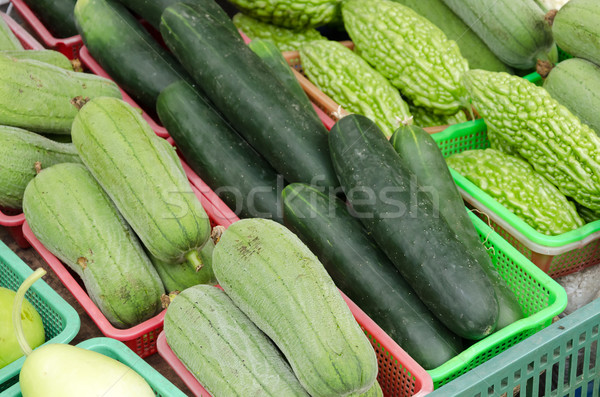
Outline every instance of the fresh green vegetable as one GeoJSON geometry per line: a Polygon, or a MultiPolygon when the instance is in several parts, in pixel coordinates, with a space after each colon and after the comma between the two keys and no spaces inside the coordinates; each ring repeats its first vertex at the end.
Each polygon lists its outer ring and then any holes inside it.
{"type": "Polygon", "coordinates": [[[315,112],[302,111],[302,105],[279,79],[273,77],[273,73],[264,62],[247,47],[239,35],[232,30],[233,23],[210,15],[199,7],[192,7],[184,4],[167,7],[162,17],[161,32],[168,46],[223,115],[240,134],[289,182],[303,182],[326,186],[338,186],[337,180],[327,150],[327,131],[315,112]]]}
{"type": "Polygon", "coordinates": [[[593,222],[600,219],[600,212],[593,211],[588,208],[582,206],[575,202],[575,206],[578,214],[586,224],[587,223],[593,222]]]}
{"type": "Polygon", "coordinates": [[[550,94],[553,98],[566,107],[584,123],[588,125],[599,135],[600,135],[600,96],[600,66],[579,58],[573,58],[564,61],[556,65],[551,71],[545,80],[543,86],[550,94]]]}
{"type": "Polygon", "coordinates": [[[165,317],[164,330],[169,346],[205,389],[214,396],[252,395],[277,396],[309,396],[296,379],[289,365],[273,343],[232,301],[223,291],[211,286],[198,285],[187,289],[175,297],[168,307],[165,317]]]}
{"type": "Polygon", "coordinates": [[[516,2],[512,0],[443,0],[446,5],[464,21],[503,62],[512,67],[520,69],[531,69],[535,67],[537,58],[546,59],[553,46],[552,31],[550,25],[544,18],[544,11],[532,0],[520,0],[516,2]]]}
{"type": "Polygon", "coordinates": [[[586,59],[600,66],[600,25],[598,22],[600,19],[600,3],[595,0],[571,0],[561,8],[556,15],[553,21],[552,32],[558,46],[572,56],[586,59]]]}
{"type": "MultiPolygon", "coordinates": [[[[18,343],[12,317],[13,307],[15,303],[16,292],[6,288],[0,287],[0,369],[1,369],[24,355],[18,343]]],[[[25,338],[29,346],[36,348],[45,342],[45,334],[42,319],[40,315],[29,301],[25,300],[22,305],[20,317],[25,338]]]]}
{"type": "Polygon", "coordinates": [[[340,4],[343,0],[268,0],[260,2],[253,0],[230,0],[231,3],[244,14],[268,23],[278,26],[296,30],[306,29],[314,27],[321,26],[333,21],[338,17],[340,4]]]}
{"type": "Polygon", "coordinates": [[[288,87],[291,92],[299,101],[303,103],[307,112],[312,112],[313,108],[312,104],[289,65],[281,53],[273,43],[267,40],[255,39],[248,44],[248,47],[268,65],[273,73],[288,87]]]}
{"type": "Polygon", "coordinates": [[[358,55],[337,41],[319,40],[304,44],[299,51],[304,71],[311,81],[320,89],[346,110],[353,113],[361,114],[373,120],[387,137],[391,136],[394,130],[403,123],[410,123],[410,114],[408,106],[401,97],[399,92],[390,82],[358,55]]]}
{"type": "Polygon", "coordinates": [[[321,263],[299,238],[282,225],[266,219],[244,219],[231,225],[223,234],[213,253],[213,268],[220,284],[231,299],[278,347],[283,353],[303,387],[312,395],[327,395],[344,396],[366,392],[372,387],[377,375],[377,360],[374,350],[354,318],[335,285],[321,263]]]}
{"type": "Polygon", "coordinates": [[[426,307],[383,252],[365,231],[360,220],[352,217],[344,203],[332,196],[328,196],[320,192],[316,188],[302,184],[290,184],[282,192],[283,201],[285,225],[301,239],[317,256],[337,286],[413,358],[425,369],[436,368],[460,353],[462,346],[460,338],[450,332],[426,307]]]}
{"type": "Polygon", "coordinates": [[[264,22],[238,12],[232,19],[234,25],[251,39],[258,39],[267,40],[273,43],[281,51],[295,51],[299,49],[302,44],[315,40],[321,40],[326,39],[316,29],[310,28],[299,30],[288,29],[264,22]]]}
{"type": "Polygon", "coordinates": [[[353,114],[343,118],[334,125],[329,134],[330,149],[335,168],[344,191],[353,210],[353,215],[361,220],[367,231],[386,254],[415,292],[432,313],[453,332],[462,337],[477,340],[489,335],[495,329],[499,308],[491,282],[444,218],[439,216],[439,210],[426,192],[422,192],[414,174],[401,159],[392,146],[371,120],[363,116],[353,114]]]}
{"type": "Polygon", "coordinates": [[[433,23],[444,32],[448,39],[455,41],[459,47],[461,53],[468,61],[470,68],[475,69],[482,69],[492,71],[498,71],[511,72],[511,68],[504,64],[487,46],[471,28],[466,24],[441,0],[392,0],[409,7],[433,23]]]}
{"type": "Polygon", "coordinates": [[[0,51],[11,50],[23,50],[23,46],[18,39],[11,30],[8,25],[4,20],[0,14],[0,51]]]}
{"type": "Polygon", "coordinates": [[[8,51],[0,51],[0,53],[13,58],[35,60],[56,66],[66,70],[73,71],[73,65],[67,57],[58,51],[50,50],[12,50],[8,51]]]}
{"type": "Polygon", "coordinates": [[[522,310],[513,292],[502,278],[492,263],[491,259],[469,217],[463,200],[450,173],[443,155],[432,137],[420,127],[412,126],[403,126],[395,132],[390,141],[394,148],[406,165],[414,174],[418,182],[422,186],[424,191],[430,193],[433,201],[437,206],[441,214],[464,245],[467,251],[483,269],[493,286],[499,306],[499,315],[496,330],[500,329],[524,317],[522,310]]]}
{"type": "Polygon", "coordinates": [[[0,121],[0,125],[19,127],[33,131],[57,134],[69,134],[74,117],[77,113],[77,108],[71,103],[76,97],[89,98],[104,96],[121,98],[121,94],[116,84],[109,80],[92,74],[72,72],[44,63],[37,61],[13,58],[0,54],[0,121]]]}
{"type": "Polygon", "coordinates": [[[541,175],[534,171],[530,165],[525,161],[493,149],[465,151],[451,156],[447,159],[448,165],[454,169],[528,224],[541,233],[549,235],[557,235],[581,227],[584,223],[578,215],[574,205],[553,185],[541,175]]]}
{"type": "Polygon", "coordinates": [[[467,121],[467,117],[464,111],[460,110],[455,115],[439,115],[426,108],[420,107],[408,102],[409,109],[410,113],[413,117],[413,125],[419,126],[423,128],[428,127],[457,124],[467,121]]]}
{"type": "Polygon", "coordinates": [[[61,260],[82,279],[88,294],[109,321],[117,327],[124,328],[134,326],[155,315],[160,311],[160,297],[164,290],[159,277],[134,234],[107,195],[85,167],[79,164],[63,163],[42,170],[27,186],[23,200],[23,209],[26,219],[34,234],[47,249],[61,260]]]}
{"type": "Polygon", "coordinates": [[[157,110],[161,121],[167,129],[188,164],[216,193],[237,215],[244,217],[266,217],[282,222],[278,201],[278,183],[283,183],[273,168],[236,132],[205,96],[182,80],[169,86],[160,94],[157,104],[157,110]]]}
{"type": "Polygon", "coordinates": [[[532,165],[535,171],[542,175],[557,187],[565,195],[593,210],[600,210],[600,164],[597,158],[600,151],[600,139],[590,127],[584,124],[565,107],[561,105],[542,87],[538,87],[525,79],[503,73],[488,72],[480,70],[473,70],[466,73],[463,79],[475,106],[490,128],[491,132],[510,144],[514,150],[532,165]]]}
{"type": "Polygon", "coordinates": [[[416,105],[426,107],[439,114],[455,114],[461,107],[468,108],[466,93],[460,81],[461,76],[468,68],[468,62],[461,54],[456,42],[447,39],[444,33],[431,22],[411,9],[401,4],[388,0],[374,0],[365,2],[361,0],[348,0],[343,5],[342,10],[345,27],[353,41],[357,52],[416,105]]]}
{"type": "Polygon", "coordinates": [[[377,380],[376,380],[373,386],[366,392],[362,394],[360,394],[360,397],[383,397],[383,392],[377,380]]]}
{"type": "Polygon", "coordinates": [[[46,273],[42,268],[38,268],[18,289],[12,314],[18,342],[23,352],[27,357],[20,371],[19,378],[21,393],[23,397],[77,397],[86,395],[109,396],[107,395],[151,397],[155,396],[154,392],[145,380],[138,374],[130,368],[116,360],[97,352],[91,351],[67,344],[47,344],[32,351],[30,346],[24,337],[21,322],[21,307],[26,291],[34,282],[46,273]]]}
{"type": "Polygon", "coordinates": [[[141,106],[150,113],[154,113],[157,98],[161,91],[170,84],[181,79],[189,79],[188,75],[170,53],[158,43],[134,16],[122,5],[116,1],[106,0],[79,0],[75,8],[75,14],[78,24],[78,28],[85,44],[92,56],[115,81],[124,90],[141,106]]]}
{"type": "Polygon", "coordinates": [[[78,34],[74,14],[74,8],[77,0],[23,0],[40,20],[52,35],[58,38],[66,38],[74,36],[78,34]]]}
{"type": "Polygon", "coordinates": [[[210,236],[210,221],[200,202],[193,192],[173,147],[157,136],[134,108],[123,101],[112,98],[96,98],[82,107],[73,123],[72,137],[81,159],[111,198],[120,212],[140,238],[151,254],[160,260],[176,264],[188,260],[195,269],[201,262],[198,250],[202,248],[210,236]]]}
{"type": "Polygon", "coordinates": [[[0,158],[0,206],[8,208],[21,208],[23,195],[27,184],[36,176],[36,162],[37,167],[43,169],[62,162],[81,162],[75,147],[71,144],[58,143],[34,133],[19,128],[0,126],[0,150],[2,154],[0,158]]]}
{"type": "Polygon", "coordinates": [[[167,292],[182,291],[187,288],[200,284],[208,284],[212,285],[216,284],[216,278],[212,269],[212,254],[214,247],[213,241],[210,238],[199,252],[201,258],[202,266],[196,269],[191,266],[186,262],[173,264],[162,261],[149,255],[153,265],[160,277],[167,292]]]}

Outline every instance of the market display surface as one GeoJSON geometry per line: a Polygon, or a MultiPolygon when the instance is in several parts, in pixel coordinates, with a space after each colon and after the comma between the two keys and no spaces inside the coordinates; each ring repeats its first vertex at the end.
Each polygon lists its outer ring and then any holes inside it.
{"type": "Polygon", "coordinates": [[[600,253],[600,3],[594,0],[453,1],[362,0],[70,0],[50,1],[11,0],[0,19],[0,225],[6,228],[0,236],[24,261],[2,243],[0,251],[0,394],[8,396],[230,396],[234,395],[305,396],[596,396],[600,391],[597,350],[600,253]]]}

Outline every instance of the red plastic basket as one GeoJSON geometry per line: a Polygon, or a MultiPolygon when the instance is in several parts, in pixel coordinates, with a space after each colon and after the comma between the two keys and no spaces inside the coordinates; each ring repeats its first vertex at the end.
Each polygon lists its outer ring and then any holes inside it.
{"type": "MultiPolygon", "coordinates": [[[[340,291],[356,320],[363,330],[371,343],[377,355],[378,363],[378,381],[386,397],[422,397],[433,391],[433,381],[429,374],[388,336],[382,329],[342,292],[340,291]]],[[[157,346],[159,354],[169,364],[195,396],[209,397],[211,396],[172,351],[167,342],[163,331],[158,337],[157,346]]]]}
{"type": "Polygon", "coordinates": [[[38,37],[42,40],[46,47],[60,52],[70,59],[77,59],[79,52],[79,50],[83,44],[82,37],[78,35],[66,38],[55,38],[48,30],[28,6],[21,0],[11,0],[14,7],[23,19],[31,28],[38,37]]]}
{"type": "MultiPolygon", "coordinates": [[[[112,79],[100,65],[93,58],[86,47],[82,46],[79,53],[79,58],[83,66],[92,73],[108,79],[112,79]]],[[[167,138],[169,135],[165,128],[158,123],[144,111],[142,110],[142,116],[148,123],[155,133],[160,137],[167,138]]],[[[142,109],[124,90],[120,88],[124,101],[136,108],[142,109]]]]}
{"type": "MultiPolygon", "coordinates": [[[[105,336],[121,341],[143,358],[153,354],[157,352],[156,343],[157,338],[163,327],[164,311],[144,322],[128,329],[119,329],[114,327],[102,313],[73,275],[59,259],[46,249],[40,241],[35,237],[28,224],[24,222],[22,226],[23,234],[28,241],[52,269],[61,281],[72,294],[105,336]]],[[[192,184],[192,189],[200,201],[211,221],[211,225],[220,225],[226,227],[238,218],[234,215],[216,195],[207,197],[205,194],[213,192],[209,190],[202,192],[192,184]],[[229,224],[221,220],[230,220],[229,224]]],[[[190,168],[186,164],[182,163],[184,167],[190,168]]]]}
{"type": "MultiPolygon", "coordinates": [[[[20,247],[24,249],[30,246],[26,239],[24,237],[22,231],[22,225],[25,220],[24,214],[22,212],[9,209],[6,210],[0,209],[0,225],[6,227],[11,235],[20,247]]],[[[36,50],[44,49],[44,47],[13,19],[4,13],[0,13],[1,16],[15,35],[19,40],[25,49],[36,50]]]]}

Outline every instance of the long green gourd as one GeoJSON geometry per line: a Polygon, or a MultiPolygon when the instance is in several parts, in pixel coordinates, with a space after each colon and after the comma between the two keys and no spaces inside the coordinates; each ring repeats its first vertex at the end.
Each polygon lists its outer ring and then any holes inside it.
{"type": "Polygon", "coordinates": [[[392,0],[409,7],[433,23],[444,32],[448,39],[455,41],[459,47],[461,53],[468,61],[470,69],[482,69],[492,71],[498,71],[511,72],[511,68],[509,67],[500,60],[468,25],[463,22],[453,11],[446,6],[442,0],[392,0]]]}
{"type": "Polygon", "coordinates": [[[243,13],[257,19],[274,25],[297,30],[321,26],[333,21],[339,16],[339,7],[343,0],[268,0],[264,1],[246,0],[229,0],[234,5],[243,13]]]}
{"type": "Polygon", "coordinates": [[[452,155],[447,160],[448,165],[469,180],[539,232],[548,235],[558,235],[581,227],[584,223],[577,213],[575,206],[553,185],[542,176],[533,170],[529,164],[525,161],[492,149],[484,150],[471,150],[452,155]]]}
{"type": "Polygon", "coordinates": [[[241,13],[238,13],[232,17],[233,24],[251,39],[256,39],[267,40],[275,44],[280,51],[297,51],[302,44],[315,40],[321,40],[325,39],[315,28],[309,28],[301,30],[294,30],[281,27],[261,21],[241,13]]]}
{"type": "Polygon", "coordinates": [[[0,97],[0,124],[23,128],[36,132],[59,134],[70,134],[72,122],[77,113],[77,109],[72,103],[76,97],[93,98],[102,96],[109,97],[121,98],[121,92],[115,83],[107,79],[92,74],[72,72],[44,63],[37,61],[13,58],[0,54],[0,89],[3,93],[0,97]]]}
{"type": "Polygon", "coordinates": [[[124,328],[136,325],[157,314],[161,308],[160,298],[164,290],[159,277],[135,235],[107,195],[85,167],[80,164],[62,163],[43,170],[29,183],[24,193],[23,208],[26,219],[34,234],[47,249],[61,260],[82,279],[89,296],[111,323],[117,327],[124,328]]]}
{"type": "Polygon", "coordinates": [[[0,51],[0,54],[19,59],[23,59],[34,60],[50,64],[69,71],[73,71],[73,65],[67,57],[58,51],[50,50],[7,50],[5,51],[0,51]]]}
{"type": "Polygon", "coordinates": [[[119,210],[138,235],[151,254],[161,260],[173,263],[180,263],[187,259],[195,268],[202,262],[198,250],[204,246],[210,235],[210,223],[207,215],[191,188],[172,146],[155,134],[136,109],[123,101],[113,98],[96,98],[84,105],[73,122],[72,135],[73,141],[84,163],[112,199],[119,210]]]}
{"type": "Polygon", "coordinates": [[[153,265],[160,277],[167,292],[180,291],[199,284],[207,284],[212,285],[216,284],[216,278],[212,269],[212,255],[214,248],[214,242],[210,238],[199,253],[201,258],[202,264],[201,268],[194,268],[186,262],[180,263],[167,263],[149,255],[153,265]]]}
{"type": "Polygon", "coordinates": [[[52,35],[58,38],[66,38],[74,36],[78,34],[74,14],[74,8],[77,0],[23,0],[40,20],[52,35]]]}
{"type": "Polygon", "coordinates": [[[582,122],[588,125],[600,136],[600,66],[581,58],[572,58],[559,63],[550,72],[544,81],[543,87],[548,91],[553,98],[566,107],[574,114],[580,118],[582,122]]]}
{"type": "Polygon", "coordinates": [[[18,39],[11,30],[8,25],[4,20],[0,14],[0,51],[9,50],[22,50],[24,49],[22,45],[18,39]]]}
{"type": "Polygon", "coordinates": [[[336,41],[318,40],[303,45],[299,51],[304,71],[311,81],[321,90],[349,112],[361,114],[373,120],[380,128],[386,137],[390,137],[396,128],[403,123],[410,123],[410,114],[408,106],[398,91],[388,80],[353,51],[336,41]]]}
{"type": "Polygon", "coordinates": [[[374,385],[377,373],[377,359],[374,351],[324,267],[303,242],[285,227],[273,221],[257,219],[244,219],[233,224],[225,231],[213,253],[213,267],[219,283],[230,298],[282,351],[300,382],[310,395],[348,396],[366,392],[374,385]]]}
{"type": "Polygon", "coordinates": [[[468,68],[468,62],[461,54],[456,42],[449,40],[441,30],[431,22],[408,7],[390,0],[375,0],[369,1],[349,0],[342,5],[342,12],[345,27],[355,45],[355,50],[417,106],[429,108],[440,114],[454,114],[461,108],[469,108],[466,92],[460,81],[461,76],[468,68]]]}
{"type": "Polygon", "coordinates": [[[471,28],[503,62],[512,67],[520,69],[530,69],[535,67],[537,58],[546,59],[553,46],[553,41],[551,27],[545,19],[545,12],[532,0],[443,0],[445,4],[471,28]]]}
{"type": "Polygon", "coordinates": [[[552,26],[552,33],[559,47],[572,56],[586,59],[600,66],[600,23],[600,3],[595,0],[569,0],[558,12],[554,18],[552,26]]]}
{"type": "Polygon", "coordinates": [[[492,284],[498,301],[499,309],[498,321],[496,325],[497,330],[523,318],[522,310],[513,292],[499,274],[481,240],[467,212],[463,199],[458,190],[444,158],[440,150],[431,135],[418,126],[403,126],[395,132],[390,141],[397,153],[414,174],[419,184],[436,199],[441,214],[446,220],[451,229],[459,236],[467,251],[482,268],[492,284]]]}
{"type": "Polygon", "coordinates": [[[23,195],[27,184],[36,176],[36,166],[41,169],[49,167],[55,164],[66,162],[81,163],[79,156],[73,144],[58,143],[34,133],[19,128],[4,126],[0,126],[0,150],[2,154],[0,158],[0,206],[8,208],[21,208],[23,195]]]}
{"type": "Polygon", "coordinates": [[[565,195],[593,210],[600,210],[600,139],[593,130],[552,97],[546,90],[524,79],[504,73],[487,72],[480,70],[473,70],[466,73],[463,80],[477,110],[494,133],[505,142],[510,144],[513,149],[533,166],[534,170],[545,177],[565,195]]]}
{"type": "Polygon", "coordinates": [[[176,296],[167,308],[164,323],[164,332],[170,347],[186,367],[208,392],[215,397],[224,396],[309,396],[296,379],[289,365],[273,343],[232,301],[228,295],[216,287],[204,285],[199,285],[187,289],[176,296]]]}

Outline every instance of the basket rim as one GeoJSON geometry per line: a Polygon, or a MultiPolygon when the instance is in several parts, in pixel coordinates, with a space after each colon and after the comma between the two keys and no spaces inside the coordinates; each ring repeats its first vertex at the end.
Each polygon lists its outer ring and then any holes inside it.
{"type": "Polygon", "coordinates": [[[535,282],[547,289],[549,300],[548,306],[536,313],[515,322],[477,342],[459,354],[440,366],[428,371],[435,384],[455,373],[466,368],[468,363],[478,355],[518,334],[536,327],[560,314],[567,307],[567,294],[564,288],[547,274],[535,265],[474,214],[470,213],[471,218],[477,231],[484,235],[520,268],[535,282]]]}
{"type": "MultiPolygon", "coordinates": [[[[535,252],[547,255],[558,255],[572,250],[581,248],[593,241],[600,238],[600,220],[594,221],[576,229],[557,235],[552,236],[546,235],[536,230],[470,181],[449,167],[452,175],[464,199],[478,209],[484,211],[490,218],[504,229],[513,237],[526,247],[535,252]]],[[[439,146],[441,142],[487,131],[487,127],[482,118],[474,121],[458,124],[450,127],[441,133],[433,134],[433,138],[439,146]]]]}
{"type": "MultiPolygon", "coordinates": [[[[29,290],[43,298],[46,304],[63,317],[65,321],[65,328],[54,337],[44,342],[44,344],[55,343],[67,343],[74,339],[80,330],[81,322],[80,318],[76,310],[52,288],[42,279],[33,284],[29,290]]],[[[21,278],[21,282],[34,272],[22,259],[7,246],[4,242],[0,241],[0,259],[4,259],[11,269],[21,278]]],[[[26,358],[22,357],[0,369],[0,385],[11,379],[18,374],[26,358]]]]}

